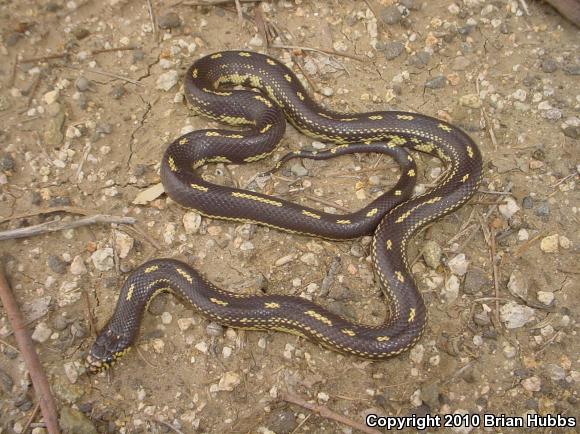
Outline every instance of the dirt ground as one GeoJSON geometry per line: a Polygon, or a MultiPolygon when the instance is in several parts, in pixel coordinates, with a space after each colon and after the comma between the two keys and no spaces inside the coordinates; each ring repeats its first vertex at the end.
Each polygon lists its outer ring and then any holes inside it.
{"type": "MultiPolygon", "coordinates": [[[[578,417],[580,370],[578,333],[579,297],[578,177],[580,126],[580,32],[545,4],[531,0],[444,0],[286,1],[244,3],[241,21],[232,2],[210,7],[193,6],[190,1],[151,1],[121,0],[0,1],[0,122],[0,232],[54,220],[71,221],[86,213],[134,217],[137,225],[94,225],[1,242],[1,255],[14,291],[23,308],[59,406],[64,432],[303,433],[360,432],[283,400],[288,391],[362,424],[367,414],[403,416],[484,413],[523,416],[534,413],[578,417]],[[240,48],[268,53],[292,67],[320,103],[339,110],[358,112],[394,108],[440,117],[466,130],[480,146],[485,157],[482,190],[464,207],[421,232],[409,250],[415,276],[429,309],[427,333],[412,351],[385,362],[372,362],[333,353],[305,340],[281,333],[241,332],[212,324],[170,296],[158,296],[145,316],[138,345],[108,373],[86,376],[82,363],[97,331],[109,318],[126,274],[149,258],[174,257],[187,261],[220,287],[236,292],[293,294],[308,297],[354,320],[378,324],[386,313],[384,300],[374,281],[368,238],[334,243],[258,227],[202,218],[147,189],[159,183],[159,161],[166,145],[182,133],[216,124],[191,115],[183,99],[182,76],[192,60],[215,51],[240,48]]],[[[394,184],[399,170],[391,160],[374,155],[345,156],[325,162],[291,161],[271,179],[255,178],[289,150],[321,146],[291,128],[273,158],[243,166],[210,165],[203,169],[206,177],[219,183],[247,187],[336,213],[357,209],[394,184]]],[[[37,403],[4,310],[0,307],[0,433],[22,432],[37,403]]],[[[431,186],[445,169],[437,159],[417,154],[420,190],[431,186]]],[[[519,431],[478,427],[429,429],[442,432],[519,431]]],[[[39,414],[30,426],[36,434],[44,432],[39,414]]]]}

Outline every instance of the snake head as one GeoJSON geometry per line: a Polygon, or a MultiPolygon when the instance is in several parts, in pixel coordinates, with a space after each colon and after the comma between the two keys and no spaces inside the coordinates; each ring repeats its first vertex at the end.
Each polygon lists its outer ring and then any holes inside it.
{"type": "Polygon", "coordinates": [[[100,332],[92,346],[86,358],[85,363],[86,368],[89,373],[94,374],[110,368],[114,363],[130,349],[131,342],[131,338],[129,334],[121,332],[117,332],[108,326],[100,332]]]}

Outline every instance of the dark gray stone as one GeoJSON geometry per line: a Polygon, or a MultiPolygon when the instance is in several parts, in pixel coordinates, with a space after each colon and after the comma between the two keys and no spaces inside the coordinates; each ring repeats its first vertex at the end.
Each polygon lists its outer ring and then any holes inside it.
{"type": "Polygon", "coordinates": [[[383,21],[385,23],[389,25],[395,24],[399,22],[402,17],[401,13],[396,5],[392,5],[382,9],[379,13],[380,17],[383,21]]]}
{"type": "Polygon", "coordinates": [[[47,264],[50,269],[54,272],[58,274],[65,274],[67,268],[65,262],[57,256],[55,255],[49,255],[47,259],[47,264]]]}
{"type": "Polygon", "coordinates": [[[174,12],[170,12],[160,16],[158,20],[158,26],[162,29],[171,29],[179,27],[181,24],[181,20],[178,14],[174,12]]]}
{"type": "Polygon", "coordinates": [[[384,47],[382,51],[383,51],[386,59],[388,60],[392,60],[400,56],[404,50],[404,46],[401,42],[397,41],[392,41],[384,44],[384,47]]]}
{"type": "Polygon", "coordinates": [[[446,86],[448,82],[446,77],[442,75],[439,75],[429,80],[425,83],[425,87],[427,88],[434,89],[438,89],[442,88],[446,86]]]}

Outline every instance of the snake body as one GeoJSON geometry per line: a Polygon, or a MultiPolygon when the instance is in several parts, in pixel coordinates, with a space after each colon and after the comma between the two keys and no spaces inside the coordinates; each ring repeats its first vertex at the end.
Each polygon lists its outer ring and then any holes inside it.
{"type": "Polygon", "coordinates": [[[194,111],[214,120],[246,128],[242,130],[206,129],[185,134],[169,145],[162,159],[161,176],[165,191],[176,202],[209,217],[261,224],[292,232],[333,239],[347,239],[373,233],[371,255],[378,283],[389,300],[389,316],[382,325],[372,326],[354,323],[310,301],[298,297],[279,295],[239,295],[218,288],[185,263],[171,259],[158,259],[147,262],[132,272],[124,283],[113,315],[99,334],[87,357],[87,364],[91,372],[106,368],[129,349],[136,339],[143,313],[149,301],[160,291],[171,291],[206,316],[224,325],[248,329],[277,330],[298,334],[337,351],[371,359],[382,359],[399,354],[413,346],[420,339],[426,324],[426,307],[411,274],[406,251],[410,238],[419,230],[432,221],[457,209],[475,193],[481,180],[482,160],[478,148],[468,135],[449,123],[416,113],[389,111],[349,114],[328,110],[315,102],[289,68],[269,56],[247,51],[226,51],[206,56],[193,63],[185,76],[185,95],[194,111]],[[322,159],[354,152],[379,152],[391,155],[401,166],[402,175],[395,187],[359,211],[345,215],[328,214],[256,192],[215,185],[204,180],[197,169],[205,164],[217,162],[241,164],[259,160],[273,152],[285,132],[285,117],[302,133],[323,141],[335,143],[334,149],[318,152],[298,151],[283,158],[281,162],[294,157],[322,159]],[[438,185],[424,194],[410,198],[417,172],[408,150],[426,152],[439,157],[448,167],[438,185]],[[238,85],[256,89],[232,89],[238,85]]]}

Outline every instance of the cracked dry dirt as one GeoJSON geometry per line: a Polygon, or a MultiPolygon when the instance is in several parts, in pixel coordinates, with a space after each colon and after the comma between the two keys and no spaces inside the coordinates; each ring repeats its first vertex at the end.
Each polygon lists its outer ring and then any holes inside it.
{"type": "MultiPolygon", "coordinates": [[[[151,2],[157,25],[152,27],[147,1],[126,0],[0,2],[0,82],[0,231],[56,219],[73,220],[77,211],[136,217],[137,226],[91,226],[1,243],[1,253],[15,293],[25,311],[68,432],[169,432],[168,424],[184,433],[291,433],[354,432],[350,428],[280,400],[280,393],[288,390],[362,423],[368,413],[396,415],[465,413],[550,414],[578,417],[579,362],[578,357],[578,143],[580,135],[579,31],[541,2],[504,0],[424,1],[287,1],[243,3],[244,18],[240,22],[232,2],[216,7],[190,6],[187,1],[151,2]],[[483,190],[469,204],[420,233],[410,249],[415,275],[431,315],[425,336],[411,352],[384,362],[371,362],[337,354],[294,336],[278,333],[242,332],[215,326],[171,297],[158,297],[149,309],[137,346],[107,374],[86,377],[81,363],[97,330],[108,320],[125,275],[147,259],[166,256],[185,260],[222,288],[243,293],[265,292],[306,296],[354,320],[378,324],[387,312],[374,280],[367,238],[338,243],[292,235],[260,227],[199,218],[162,195],[133,204],[136,197],[159,182],[159,162],[165,145],[182,133],[216,124],[190,114],[182,96],[182,75],[192,60],[213,51],[237,48],[266,52],[294,68],[320,103],[339,110],[358,112],[393,108],[438,116],[466,130],[481,147],[485,160],[483,190]],[[266,47],[264,25],[274,45],[317,48],[337,53],[266,47]],[[495,248],[495,275],[489,247],[495,248]]],[[[255,178],[288,151],[320,145],[290,128],[273,159],[245,166],[208,165],[204,176],[221,184],[243,186],[337,213],[357,209],[396,182],[399,170],[391,160],[373,155],[347,156],[326,162],[291,161],[270,181],[255,178]]],[[[0,308],[0,433],[21,432],[36,403],[4,311],[0,308]]],[[[421,189],[433,184],[444,169],[437,159],[417,154],[421,189]]],[[[482,432],[483,428],[457,428],[456,432],[482,432]]]]}

